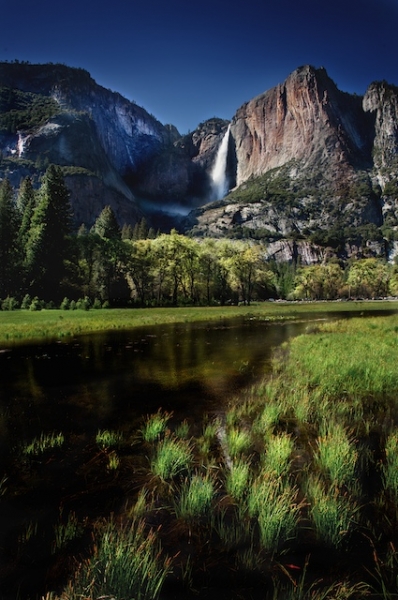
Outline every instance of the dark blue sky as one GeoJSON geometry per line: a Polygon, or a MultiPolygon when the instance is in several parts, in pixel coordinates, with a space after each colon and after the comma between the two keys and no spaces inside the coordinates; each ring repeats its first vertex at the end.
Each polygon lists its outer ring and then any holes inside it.
{"type": "Polygon", "coordinates": [[[0,0],[1,29],[0,44],[0,60],[28,60],[32,62],[59,62],[87,69],[99,84],[116,91],[144,107],[163,123],[174,123],[182,134],[193,129],[202,121],[215,115],[229,120],[243,103],[282,81],[297,67],[304,64],[324,67],[341,90],[363,94],[371,81],[383,79],[398,85],[398,0],[275,0],[271,2],[267,0],[109,0],[105,1],[71,0],[60,3],[53,0],[0,0]]]}

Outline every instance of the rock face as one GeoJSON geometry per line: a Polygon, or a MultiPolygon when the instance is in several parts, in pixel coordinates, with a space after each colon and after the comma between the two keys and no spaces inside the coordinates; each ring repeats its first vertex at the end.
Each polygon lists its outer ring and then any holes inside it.
{"type": "Polygon", "coordinates": [[[281,84],[251,100],[240,108],[232,119],[231,134],[236,160],[236,188],[221,201],[207,205],[191,213],[185,225],[194,233],[202,235],[224,235],[227,231],[273,241],[286,237],[308,237],[322,230],[325,238],[330,230],[359,229],[368,226],[396,228],[398,213],[398,89],[384,82],[371,84],[364,98],[341,92],[323,69],[304,66],[296,70],[281,84]]]}
{"type": "Polygon", "coordinates": [[[370,145],[368,122],[362,108],[361,98],[340,92],[324,70],[307,66],[298,69],[291,74],[284,83],[255,98],[240,108],[233,119],[231,133],[235,140],[237,161],[237,185],[254,176],[259,176],[272,169],[280,167],[293,160],[300,163],[300,168],[311,169],[325,169],[331,174],[337,170],[341,173],[356,165],[368,166],[370,145]]]}
{"type": "MultiPolygon", "coordinates": [[[[238,109],[231,122],[215,118],[200,124],[194,132],[182,137],[172,125],[163,125],[136,104],[98,85],[85,70],[58,65],[39,65],[0,63],[0,178],[7,176],[16,188],[24,176],[31,175],[36,183],[50,161],[64,168],[77,221],[91,225],[106,203],[112,205],[120,223],[135,223],[145,212],[148,205],[156,211],[171,212],[175,206],[186,212],[194,208],[180,227],[199,235],[243,235],[275,243],[284,238],[317,238],[318,243],[343,243],[338,232],[366,229],[365,237],[382,226],[392,240],[398,227],[398,88],[383,82],[372,83],[363,98],[340,91],[323,68],[299,67],[282,83],[251,100],[238,109]],[[211,203],[212,169],[227,129],[229,133],[226,173],[230,191],[225,198],[211,203]]],[[[353,235],[353,247],[359,244],[353,235]]]]}
{"type": "MultiPolygon", "coordinates": [[[[23,100],[38,104],[48,97],[56,103],[57,110],[42,122],[9,131],[4,126],[0,133],[0,148],[3,160],[0,169],[18,187],[21,178],[29,174],[37,181],[50,161],[67,168],[72,205],[76,206],[83,202],[92,207],[89,211],[83,207],[75,212],[82,215],[91,215],[88,224],[102,211],[104,203],[111,203],[120,222],[134,223],[138,215],[142,214],[136,200],[141,194],[151,196],[156,195],[165,201],[174,200],[175,196],[184,197],[188,194],[189,181],[188,172],[191,162],[183,152],[176,154],[173,143],[181,136],[173,126],[164,126],[142,108],[124,98],[120,95],[97,85],[87,72],[81,69],[74,69],[61,65],[39,65],[0,63],[0,87],[7,90],[17,90],[25,94],[23,100]],[[89,172],[85,180],[87,187],[82,195],[81,168],[89,172]],[[73,168],[78,169],[78,180],[73,184],[73,168]],[[162,162],[166,152],[169,156],[167,163],[162,162]],[[154,184],[153,172],[157,175],[154,184]],[[74,194],[79,189],[79,197],[74,194]],[[95,206],[99,213],[95,215],[95,206]]],[[[5,107],[10,113],[15,107],[11,104],[5,107]]]]}

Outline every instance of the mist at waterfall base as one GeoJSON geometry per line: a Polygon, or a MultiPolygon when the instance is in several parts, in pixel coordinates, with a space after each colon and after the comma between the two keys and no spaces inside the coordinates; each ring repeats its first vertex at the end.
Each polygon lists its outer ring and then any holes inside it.
{"type": "Polygon", "coordinates": [[[222,199],[228,193],[230,183],[228,173],[228,158],[230,134],[230,123],[222,139],[216,153],[214,163],[210,172],[210,185],[209,192],[206,198],[201,197],[191,198],[185,203],[162,201],[162,199],[153,200],[137,198],[137,202],[142,210],[149,215],[153,225],[163,231],[167,231],[178,225],[191,211],[207,203],[222,199]]]}
{"type": "Polygon", "coordinates": [[[227,130],[222,140],[217,152],[215,162],[211,174],[211,196],[210,200],[213,201],[222,199],[228,192],[229,184],[227,172],[227,165],[230,130],[230,126],[229,124],[227,130]]]}

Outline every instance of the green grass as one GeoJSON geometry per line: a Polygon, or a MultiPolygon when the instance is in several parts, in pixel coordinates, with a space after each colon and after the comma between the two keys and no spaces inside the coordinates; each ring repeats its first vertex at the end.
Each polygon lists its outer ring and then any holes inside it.
{"type": "Polygon", "coordinates": [[[25,456],[30,457],[39,456],[48,450],[61,447],[65,441],[63,433],[57,433],[53,432],[48,434],[43,433],[38,437],[34,438],[31,442],[24,445],[22,449],[22,452],[25,456]]]}
{"type": "Polygon", "coordinates": [[[354,310],[361,312],[367,310],[390,310],[398,307],[397,302],[305,303],[274,303],[264,302],[248,306],[170,308],[136,309],[117,309],[81,311],[48,310],[34,311],[21,310],[13,311],[0,311],[0,343],[47,339],[62,339],[91,332],[130,328],[160,324],[214,320],[244,316],[265,320],[277,320],[287,318],[296,318],[303,314],[333,311],[354,310]]]}
{"type": "Polygon", "coordinates": [[[310,505],[310,515],[314,525],[316,533],[319,539],[324,545],[340,549],[354,525],[355,517],[358,509],[354,502],[346,495],[341,494],[335,486],[326,486],[320,477],[310,476],[307,483],[307,492],[310,505]]]}
{"type": "Polygon", "coordinates": [[[175,513],[178,518],[189,520],[200,517],[208,513],[211,507],[214,495],[214,483],[208,475],[203,477],[199,474],[194,474],[191,478],[185,479],[179,491],[179,495],[174,504],[175,513]]]}
{"type": "Polygon", "coordinates": [[[320,428],[320,434],[316,443],[316,461],[323,472],[330,477],[331,482],[338,487],[353,485],[355,472],[358,455],[355,445],[355,441],[349,435],[344,427],[339,423],[330,420],[320,428]]]}
{"type": "Polygon", "coordinates": [[[96,435],[96,441],[97,445],[104,449],[119,447],[123,442],[123,436],[122,432],[117,431],[105,430],[99,430],[96,435]]]}
{"type": "Polygon", "coordinates": [[[94,550],[92,555],[89,559],[82,562],[74,577],[66,587],[61,596],[63,600],[71,600],[77,598],[105,598],[147,600],[155,600],[159,597],[161,589],[170,568],[170,560],[162,555],[157,537],[153,531],[146,532],[144,521],[133,521],[129,524],[119,525],[111,519],[96,532],[94,550]]]}
{"type": "Polygon", "coordinates": [[[158,440],[164,434],[166,430],[167,424],[172,415],[169,413],[160,411],[148,417],[144,425],[141,430],[141,434],[144,441],[148,443],[152,443],[158,440]]]}
{"type": "Polygon", "coordinates": [[[187,441],[171,437],[166,437],[157,444],[155,452],[151,462],[151,472],[162,480],[169,480],[191,469],[193,458],[192,449],[187,441]]]}

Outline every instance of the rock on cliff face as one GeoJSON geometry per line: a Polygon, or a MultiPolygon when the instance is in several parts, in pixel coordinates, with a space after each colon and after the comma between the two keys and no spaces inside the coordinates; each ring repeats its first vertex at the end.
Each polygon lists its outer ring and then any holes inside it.
{"type": "MultiPolygon", "coordinates": [[[[70,168],[68,179],[72,195],[74,187],[80,189],[80,202],[96,205],[99,187],[103,187],[102,197],[119,198],[112,204],[124,206],[116,215],[120,223],[127,222],[133,223],[140,212],[136,200],[137,195],[150,196],[156,195],[164,202],[188,195],[189,176],[183,174],[189,170],[190,160],[184,153],[175,154],[174,143],[180,136],[174,126],[164,126],[142,108],[124,98],[119,94],[99,86],[86,71],[67,67],[63,65],[40,65],[0,63],[0,87],[40,97],[52,99],[57,107],[56,112],[43,123],[13,131],[0,131],[0,149],[4,158],[13,158],[12,171],[12,182],[18,186],[18,170],[20,174],[19,180],[28,173],[36,180],[44,170],[43,163],[53,162],[65,167],[86,168],[95,179],[87,178],[86,183],[90,182],[85,193],[81,193],[81,176],[74,186],[70,168]],[[167,153],[170,159],[165,162],[164,158],[167,153]]],[[[92,213],[83,208],[76,211],[81,214],[92,213]]]]}
{"type": "Polygon", "coordinates": [[[359,162],[366,165],[369,161],[369,138],[366,126],[366,118],[361,107],[361,98],[340,92],[334,83],[327,75],[325,69],[315,69],[309,65],[295,70],[286,81],[252,100],[240,108],[233,119],[231,133],[235,141],[237,161],[237,186],[251,177],[261,175],[272,169],[280,167],[293,160],[299,163],[302,170],[325,169],[331,174],[338,170],[340,174],[359,162]]]}
{"type": "Polygon", "coordinates": [[[397,167],[398,159],[398,88],[385,82],[374,82],[369,87],[363,99],[363,110],[374,115],[374,136],[373,147],[374,165],[383,181],[383,169],[397,167]]]}

